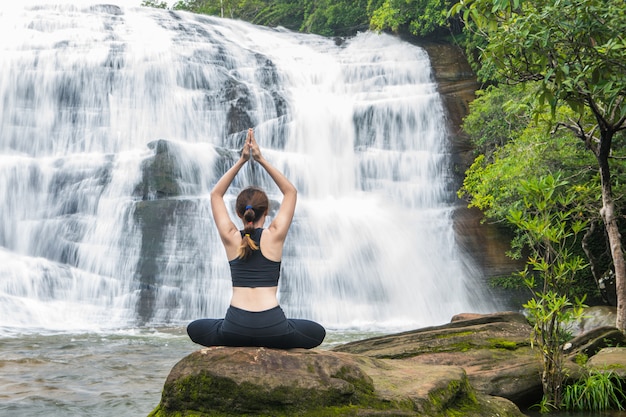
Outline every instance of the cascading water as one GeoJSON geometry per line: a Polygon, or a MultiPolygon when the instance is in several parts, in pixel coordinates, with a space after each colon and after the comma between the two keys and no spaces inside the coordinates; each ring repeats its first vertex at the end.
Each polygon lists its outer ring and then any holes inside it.
{"type": "MultiPolygon", "coordinates": [[[[0,333],[40,331],[88,331],[148,325],[179,324],[202,316],[222,317],[231,295],[228,265],[209,211],[209,190],[240,149],[247,127],[253,127],[265,156],[294,182],[299,190],[298,208],[285,250],[279,296],[287,315],[316,319],[329,328],[410,328],[442,322],[461,311],[489,312],[495,308],[482,293],[471,262],[456,246],[451,217],[455,207],[444,113],[425,51],[388,35],[364,33],[339,44],[328,38],[257,27],[241,22],[154,9],[99,6],[46,5],[1,14],[1,24],[14,35],[0,39],[0,333]]],[[[238,189],[252,183],[266,188],[272,199],[279,200],[279,192],[253,162],[238,178],[227,201],[232,202],[238,189]]]]}

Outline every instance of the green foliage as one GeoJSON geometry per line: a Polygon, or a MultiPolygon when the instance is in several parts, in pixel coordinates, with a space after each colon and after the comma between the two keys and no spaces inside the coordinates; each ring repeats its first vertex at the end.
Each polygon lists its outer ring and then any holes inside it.
{"type": "Polygon", "coordinates": [[[493,153],[511,140],[519,136],[530,123],[529,110],[527,92],[518,86],[511,86],[504,85],[497,87],[491,86],[484,90],[476,91],[477,98],[470,103],[471,111],[465,119],[462,127],[471,140],[476,155],[483,154],[488,162],[493,162],[493,153]]]}
{"type": "MultiPolygon", "coordinates": [[[[531,106],[535,122],[545,119],[555,131],[561,128],[567,129],[591,151],[595,158],[600,180],[600,198],[596,198],[595,206],[600,206],[616,279],[618,305],[626,304],[626,269],[619,228],[619,206],[614,197],[615,169],[608,163],[614,153],[615,141],[625,139],[619,132],[626,130],[626,41],[623,35],[626,31],[626,11],[623,0],[461,0],[450,9],[450,16],[461,16],[474,39],[482,39],[482,42],[471,42],[478,47],[479,74],[484,80],[531,85],[536,91],[531,106]],[[562,111],[566,105],[570,112],[562,111]]],[[[618,308],[617,326],[623,331],[626,324],[624,310],[618,308]]],[[[478,201],[490,205],[491,201],[478,201]]]]}
{"type": "MultiPolygon", "coordinates": [[[[424,36],[448,27],[451,21],[458,27],[458,19],[448,17],[447,12],[454,1],[451,0],[277,0],[179,0],[172,9],[239,19],[266,26],[282,26],[292,30],[331,36],[348,36],[369,28],[377,30],[390,30],[403,33],[409,32],[415,35],[424,36]]],[[[144,0],[153,3],[159,0],[144,0]]]]}
{"type": "Polygon", "coordinates": [[[549,133],[543,124],[535,124],[530,117],[530,111],[521,97],[524,92],[507,87],[499,87],[490,89],[471,104],[469,116],[465,119],[464,128],[472,141],[482,152],[468,169],[458,196],[469,201],[469,206],[481,209],[490,221],[509,224],[507,218],[510,209],[519,207],[523,201],[518,185],[522,180],[534,178],[558,171],[575,183],[578,199],[575,204],[584,209],[583,213],[587,218],[597,217],[599,188],[596,172],[591,168],[594,163],[593,157],[566,132],[549,133]],[[597,203],[591,207],[588,201],[597,203]]]}
{"type": "Polygon", "coordinates": [[[579,380],[572,384],[565,387],[563,398],[563,408],[574,411],[586,411],[625,410],[622,404],[626,404],[626,392],[619,377],[612,371],[590,371],[583,375],[579,380]]]}
{"type": "Polygon", "coordinates": [[[141,6],[146,7],[158,8],[163,9],[167,9],[167,3],[166,1],[156,0],[143,0],[141,4],[141,6]]]}
{"type": "Polygon", "coordinates": [[[540,91],[537,97],[539,104],[549,105],[553,113],[561,102],[566,104],[582,119],[590,112],[613,126],[620,126],[626,114],[626,41],[623,35],[626,31],[626,9],[622,0],[559,0],[537,1],[505,0],[465,0],[453,5],[449,15],[462,15],[466,22],[473,22],[466,27],[487,41],[480,55],[483,77],[516,83],[534,81],[539,83],[540,91]]]}
{"type": "Polygon", "coordinates": [[[576,197],[574,189],[558,175],[547,175],[543,177],[520,181],[519,190],[523,203],[519,208],[511,209],[507,220],[520,230],[520,242],[524,242],[530,252],[526,268],[520,273],[532,294],[532,298],[524,305],[530,321],[533,325],[533,345],[540,350],[543,360],[542,385],[544,394],[541,407],[560,407],[562,400],[562,390],[564,378],[562,344],[568,336],[563,325],[578,319],[583,315],[584,298],[571,301],[569,293],[577,273],[587,267],[582,257],[574,254],[571,248],[577,240],[577,235],[584,231],[587,226],[585,221],[577,219],[576,197]]]}
{"type": "MultiPolygon", "coordinates": [[[[521,182],[558,172],[569,181],[576,197],[572,204],[577,208],[576,219],[590,222],[598,222],[601,203],[598,173],[593,167],[596,161],[591,153],[567,131],[548,132],[546,123],[532,119],[532,97],[535,91],[531,86],[491,86],[478,94],[478,98],[470,104],[470,113],[465,119],[463,127],[475,147],[480,153],[466,172],[463,184],[458,193],[459,197],[467,200],[470,206],[482,210],[487,220],[509,229],[514,237],[511,251],[507,254],[514,259],[519,259],[526,242],[517,227],[508,220],[510,210],[519,210],[524,204],[524,197],[519,186],[521,182]]],[[[598,294],[597,284],[587,274],[579,273],[571,290],[572,295],[598,294]]],[[[516,288],[522,286],[519,276],[494,279],[494,285],[516,288]]],[[[572,111],[565,107],[559,107],[556,116],[565,119],[572,116],[572,111]]],[[[571,251],[576,254],[583,254],[582,246],[578,243],[571,251]]],[[[624,163],[616,161],[614,166],[616,170],[624,163]]],[[[595,251],[601,253],[607,249],[603,247],[595,251]]],[[[623,186],[616,188],[622,192],[623,186]]]]}
{"type": "Polygon", "coordinates": [[[370,6],[371,18],[371,28],[378,30],[389,30],[397,32],[407,29],[412,34],[419,36],[424,36],[441,29],[449,26],[449,18],[447,12],[453,3],[453,0],[384,0],[378,7],[374,8],[370,6]]]}
{"type": "Polygon", "coordinates": [[[308,0],[302,1],[288,0],[181,0],[172,7],[177,10],[185,10],[193,12],[244,20],[255,24],[275,27],[282,26],[295,31],[300,31],[330,36],[341,36],[354,34],[358,30],[363,30],[369,28],[369,17],[367,13],[368,0],[343,0],[339,1],[323,0],[308,0]]]}
{"type": "Polygon", "coordinates": [[[343,0],[337,1],[325,0],[315,1],[309,0],[305,11],[304,20],[300,28],[303,32],[315,33],[328,36],[344,36],[352,34],[359,30],[366,30],[369,26],[369,19],[367,13],[368,0],[343,0]]]}
{"type": "Polygon", "coordinates": [[[256,24],[275,27],[276,26],[282,26],[295,31],[299,30],[304,20],[305,11],[302,2],[291,0],[282,0],[273,2],[267,1],[263,1],[264,5],[254,17],[250,19],[244,19],[256,24]]]}
{"type": "Polygon", "coordinates": [[[574,361],[577,365],[582,366],[586,365],[589,359],[588,355],[584,353],[579,353],[575,355],[574,360],[574,361]]]}

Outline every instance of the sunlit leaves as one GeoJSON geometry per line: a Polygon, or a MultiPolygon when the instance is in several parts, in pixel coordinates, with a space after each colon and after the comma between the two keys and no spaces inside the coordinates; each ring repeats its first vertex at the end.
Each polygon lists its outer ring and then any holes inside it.
{"type": "Polygon", "coordinates": [[[626,116],[626,108],[623,104],[626,93],[626,9],[622,0],[553,0],[531,1],[496,0],[472,0],[457,3],[451,9],[451,14],[462,13],[465,20],[489,41],[480,56],[484,65],[498,69],[497,73],[488,73],[502,81],[519,82],[542,80],[543,93],[538,98],[554,108],[561,100],[582,116],[591,102],[597,103],[596,107],[609,122],[615,122],[626,116]]]}
{"type": "Polygon", "coordinates": [[[585,221],[573,220],[577,214],[575,190],[557,174],[520,181],[519,188],[525,204],[519,209],[511,210],[507,219],[517,227],[525,238],[530,254],[527,261],[527,267],[521,274],[533,296],[524,306],[534,327],[534,344],[540,349],[544,359],[542,380],[544,393],[544,403],[556,408],[560,407],[564,377],[563,370],[563,353],[560,347],[564,340],[563,325],[575,318],[580,318],[584,299],[577,299],[572,303],[569,291],[575,280],[576,274],[587,267],[582,257],[576,255],[572,249],[576,243],[577,234],[586,229],[585,221]]]}
{"type": "MultiPolygon", "coordinates": [[[[530,117],[531,109],[527,103],[528,95],[535,92],[530,88],[524,90],[519,87],[501,86],[480,94],[471,104],[470,113],[466,118],[463,126],[478,152],[476,159],[466,173],[459,197],[467,199],[470,205],[481,209],[490,221],[511,224],[506,219],[510,209],[521,209],[525,201],[517,185],[522,181],[560,171],[572,182],[579,200],[574,202],[582,214],[581,219],[588,219],[592,216],[597,216],[600,202],[597,198],[600,191],[596,172],[591,168],[595,162],[593,156],[566,131],[551,134],[543,123],[535,124],[530,117]]],[[[559,107],[558,118],[571,116],[571,111],[559,107]]]]}
{"type": "Polygon", "coordinates": [[[370,8],[371,16],[371,27],[375,30],[391,30],[395,32],[400,32],[404,29],[415,35],[422,36],[430,34],[438,29],[447,27],[449,19],[448,11],[454,1],[452,0],[384,0],[379,6],[370,8]]]}

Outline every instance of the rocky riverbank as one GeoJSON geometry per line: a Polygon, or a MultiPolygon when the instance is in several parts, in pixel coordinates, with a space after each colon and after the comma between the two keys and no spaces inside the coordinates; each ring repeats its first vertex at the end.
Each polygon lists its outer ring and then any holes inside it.
{"type": "MultiPolygon", "coordinates": [[[[541,398],[541,363],[537,353],[530,345],[531,328],[523,315],[516,313],[501,313],[489,315],[457,315],[449,324],[348,343],[329,350],[293,350],[287,351],[259,348],[207,348],[194,352],[175,365],[165,383],[161,401],[150,417],[180,416],[380,416],[524,416],[521,411],[541,398]]],[[[618,369],[621,377],[626,379],[626,347],[624,334],[609,326],[600,326],[578,336],[566,346],[568,358],[566,365],[570,376],[574,378],[582,371],[573,359],[582,352],[590,358],[587,367],[618,369]]]]}

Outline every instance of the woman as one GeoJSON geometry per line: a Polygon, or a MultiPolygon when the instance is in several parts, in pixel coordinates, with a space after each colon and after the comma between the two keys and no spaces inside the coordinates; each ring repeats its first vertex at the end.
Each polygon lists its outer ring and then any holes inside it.
{"type": "Polygon", "coordinates": [[[297,319],[287,319],[278,302],[277,294],[283,245],[292,221],[296,204],[297,190],[284,175],[263,158],[252,129],[249,129],[241,157],[217,182],[211,193],[211,210],[229,261],[233,285],[231,302],[224,319],[199,319],[189,324],[187,331],[192,341],[205,346],[260,346],[272,348],[312,348],[321,344],[325,336],[325,329],[313,321],[297,319]],[[229,217],[223,197],[237,174],[251,157],[260,164],[274,181],[283,195],[283,200],[277,213],[267,229],[263,228],[269,207],[269,200],[263,191],[254,187],[245,188],[236,199],[236,213],[245,225],[240,231],[229,217]]]}

